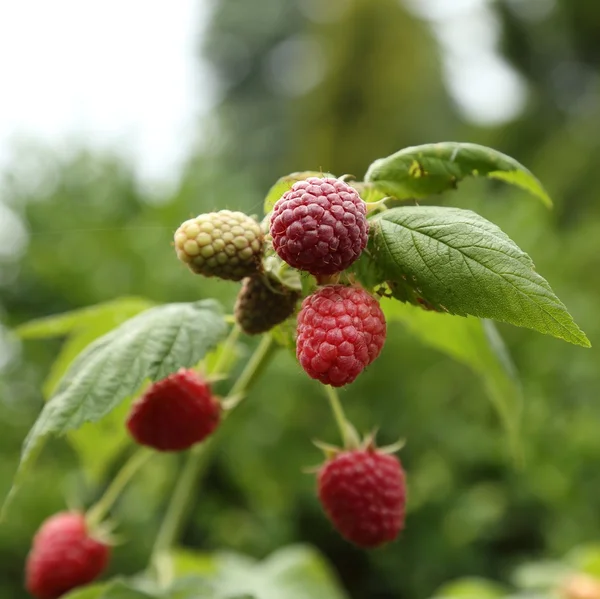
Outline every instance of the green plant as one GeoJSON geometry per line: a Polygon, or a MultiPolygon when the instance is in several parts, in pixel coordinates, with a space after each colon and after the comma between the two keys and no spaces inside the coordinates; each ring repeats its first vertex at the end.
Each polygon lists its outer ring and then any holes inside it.
{"type": "Polygon", "coordinates": [[[575,547],[559,559],[534,561],[523,563],[514,569],[510,577],[510,586],[482,578],[462,578],[446,583],[435,592],[435,599],[596,599],[600,598],[600,547],[594,543],[575,547]]]}
{"type": "MultiPolygon", "coordinates": [[[[301,356],[317,372],[335,372],[335,384],[351,358],[369,366],[377,356],[385,337],[385,325],[374,297],[379,297],[386,319],[403,321],[421,340],[470,365],[482,378],[507,430],[512,448],[518,458],[519,389],[501,340],[490,319],[525,327],[589,348],[589,342],[545,280],[536,271],[530,258],[498,227],[471,211],[439,206],[419,206],[418,201],[453,189],[466,177],[487,177],[519,186],[549,206],[552,202],[537,179],[516,161],[491,149],[469,144],[445,143],[409,148],[371,164],[363,181],[344,180],[332,185],[321,172],[294,173],[280,179],[266,195],[262,228],[251,217],[241,216],[231,223],[222,215],[217,218],[221,233],[214,236],[215,218],[186,221],[186,231],[178,230],[176,245],[180,257],[220,258],[193,271],[210,275],[225,274],[226,278],[257,277],[284,301],[300,296],[314,298],[304,305],[333,300],[320,289],[356,287],[369,299],[355,303],[355,307],[326,308],[318,327],[308,320],[310,347],[301,356]],[[271,212],[281,198],[305,202],[281,209],[279,228],[273,232],[271,212]],[[313,185],[315,198],[329,197],[323,210],[308,210],[313,185]],[[200,225],[210,227],[210,239],[204,239],[200,225]],[[287,225],[282,212],[288,209],[293,213],[287,225]],[[285,227],[296,227],[282,242],[285,227]],[[321,219],[325,213],[335,218],[329,223],[321,219]],[[294,269],[286,260],[308,271],[294,269]],[[346,268],[337,273],[336,263],[346,268]]],[[[127,298],[77,312],[28,323],[16,331],[25,339],[70,335],[46,386],[50,398],[24,443],[20,466],[4,509],[5,514],[46,439],[51,434],[68,434],[77,449],[82,425],[123,417],[114,408],[143,393],[146,386],[163,380],[182,368],[196,368],[212,379],[228,378],[236,365],[240,331],[233,315],[227,315],[215,300],[153,306],[147,301],[127,298]]],[[[200,471],[218,444],[218,435],[191,448],[159,530],[147,571],[132,580],[117,581],[75,592],[73,597],[110,599],[116,597],[271,597],[342,596],[321,559],[309,550],[299,548],[257,564],[237,556],[218,557],[186,556],[185,577],[179,567],[178,537],[200,471]]],[[[287,320],[266,332],[222,403],[227,416],[244,397],[279,347],[295,347],[294,325],[287,320]]],[[[89,523],[102,522],[132,476],[152,454],[139,449],[110,484],[102,498],[86,512],[89,523]]],[[[333,387],[325,388],[346,449],[356,448],[360,442],[333,387]]]]}

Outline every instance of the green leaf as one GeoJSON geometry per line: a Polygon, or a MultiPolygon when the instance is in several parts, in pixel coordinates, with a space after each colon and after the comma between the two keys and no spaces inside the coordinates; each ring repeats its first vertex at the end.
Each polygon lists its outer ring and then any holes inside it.
{"type": "Polygon", "coordinates": [[[513,454],[519,461],[521,456],[519,429],[522,406],[522,390],[510,357],[492,322],[471,318],[458,318],[390,300],[382,300],[382,306],[387,320],[401,322],[409,332],[425,344],[444,353],[473,370],[481,379],[488,395],[499,415],[508,435],[513,454]]]}
{"type": "Polygon", "coordinates": [[[81,588],[65,595],[63,599],[154,599],[156,596],[133,588],[130,584],[122,580],[116,580],[111,582],[81,588]]]}
{"type": "Polygon", "coordinates": [[[135,394],[147,379],[160,380],[182,367],[192,367],[225,337],[227,328],[220,306],[211,299],[197,302],[168,304],[150,309],[136,316],[88,346],[74,361],[58,387],[53,398],[46,404],[24,443],[20,464],[13,487],[5,504],[13,497],[19,482],[35,458],[45,437],[51,433],[62,434],[78,428],[86,422],[97,422],[126,398],[135,394]]]}
{"type": "Polygon", "coordinates": [[[574,569],[563,562],[558,561],[544,560],[520,565],[515,571],[512,578],[516,586],[522,589],[533,590],[552,590],[558,588],[567,578],[575,573],[574,569]]]}
{"type": "Polygon", "coordinates": [[[62,336],[66,335],[77,328],[82,328],[99,321],[113,324],[107,328],[113,328],[125,320],[151,307],[153,303],[149,300],[137,297],[123,297],[112,301],[81,309],[65,313],[34,320],[20,326],[14,330],[22,339],[38,339],[62,336]]]}
{"type": "Polygon", "coordinates": [[[64,599],[101,599],[103,592],[107,589],[108,584],[93,584],[95,585],[82,587],[64,595],[64,599]]]}
{"type": "Polygon", "coordinates": [[[357,191],[363,201],[367,203],[374,203],[379,201],[388,196],[385,185],[381,185],[376,182],[358,182],[348,181],[349,185],[357,191]]]}
{"type": "Polygon", "coordinates": [[[330,567],[322,556],[312,548],[305,546],[290,546],[275,553],[261,563],[245,556],[231,553],[206,554],[187,551],[174,553],[175,573],[180,575],[196,574],[199,584],[209,582],[214,594],[214,599],[231,599],[235,597],[251,596],[257,599],[315,599],[344,599],[345,595],[330,567]]]}
{"type": "Polygon", "coordinates": [[[92,483],[97,483],[103,480],[108,468],[130,441],[125,424],[130,405],[129,401],[124,401],[99,421],[92,423],[86,423],[76,430],[67,432],[68,441],[77,454],[83,470],[85,474],[92,483]]]}
{"type": "Polygon", "coordinates": [[[595,577],[600,578],[600,543],[591,543],[579,546],[571,550],[567,555],[565,559],[566,562],[578,571],[595,577]]]}
{"type": "Polygon", "coordinates": [[[589,348],[591,343],[573,320],[566,308],[554,294],[547,281],[538,274],[529,256],[495,225],[471,211],[452,208],[418,206],[390,209],[371,219],[370,257],[374,260],[381,275],[391,288],[394,296],[403,301],[411,301],[410,292],[430,307],[462,316],[470,315],[493,319],[528,328],[589,348]]]}
{"type": "Polygon", "coordinates": [[[282,596],[288,599],[312,599],[316,597],[320,599],[343,599],[345,596],[331,568],[324,558],[312,548],[305,546],[292,546],[280,550],[271,556],[262,564],[261,573],[269,582],[270,593],[257,596],[261,599],[275,599],[282,596]]]}
{"type": "Polygon", "coordinates": [[[548,207],[552,207],[552,201],[537,178],[527,169],[514,159],[493,149],[474,144],[451,142],[446,142],[406,148],[388,157],[377,160],[370,166],[365,176],[365,182],[376,183],[378,188],[386,194],[400,199],[424,197],[456,188],[457,184],[465,178],[482,176],[503,181],[521,188],[538,198],[548,207]]]}
{"type": "MultiPolygon", "coordinates": [[[[53,328],[69,335],[53,365],[43,387],[44,396],[48,398],[52,395],[74,359],[91,343],[137,313],[149,308],[152,304],[145,300],[137,300],[129,298],[122,299],[96,306],[93,309],[78,311],[69,315],[79,314],[79,319],[70,318],[70,323],[66,316],[61,317],[54,322],[57,326],[53,328]],[[67,321],[72,326],[70,331],[66,331],[67,321]]],[[[86,424],[79,429],[68,433],[68,440],[77,453],[86,475],[94,482],[102,478],[106,469],[127,442],[128,437],[123,423],[128,406],[124,403],[97,423],[86,424]]]]}
{"type": "Polygon", "coordinates": [[[317,177],[321,178],[334,177],[336,176],[329,173],[324,173],[316,171],[305,171],[301,172],[295,172],[280,178],[270,189],[264,201],[264,213],[267,214],[272,210],[275,203],[280,199],[282,195],[290,189],[296,182],[304,180],[310,177],[317,177]]]}
{"type": "Polygon", "coordinates": [[[509,592],[504,587],[492,581],[486,580],[482,578],[471,577],[469,578],[463,578],[443,585],[435,594],[435,599],[495,599],[506,596],[509,592]]]}

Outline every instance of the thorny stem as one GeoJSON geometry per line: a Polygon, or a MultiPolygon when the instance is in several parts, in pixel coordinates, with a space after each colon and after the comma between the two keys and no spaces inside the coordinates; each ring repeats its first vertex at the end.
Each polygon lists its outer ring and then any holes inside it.
{"type": "Polygon", "coordinates": [[[331,409],[342,438],[342,441],[345,447],[349,447],[352,442],[350,431],[350,425],[346,417],[336,389],[329,385],[326,385],[325,388],[331,409]]]}
{"type": "Polygon", "coordinates": [[[109,512],[112,507],[123,491],[126,486],[138,471],[148,460],[154,453],[145,448],[140,448],[128,459],[107,488],[100,500],[94,506],[88,510],[86,517],[87,524],[89,528],[93,528],[99,524],[109,512]]]}
{"type": "MultiPolygon", "coordinates": [[[[174,491],[155,541],[150,560],[150,566],[154,567],[159,579],[159,584],[166,585],[171,575],[164,560],[168,552],[177,539],[195,496],[194,489],[202,470],[208,463],[208,459],[214,445],[210,440],[190,450],[187,460],[180,474],[174,491]]],[[[270,360],[275,348],[271,335],[265,335],[234,385],[225,399],[245,394],[261,373],[270,360]]]]}

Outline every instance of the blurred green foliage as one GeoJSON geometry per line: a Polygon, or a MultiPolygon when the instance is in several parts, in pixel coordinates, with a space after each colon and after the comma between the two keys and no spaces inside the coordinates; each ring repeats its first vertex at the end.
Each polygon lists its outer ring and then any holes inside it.
{"type": "MultiPolygon", "coordinates": [[[[463,120],[444,89],[438,46],[429,26],[396,1],[222,0],[215,5],[203,52],[212,62],[221,90],[221,101],[200,128],[206,149],[192,155],[176,190],[165,196],[142,187],[124,159],[76,148],[66,157],[41,148],[23,147],[2,179],[2,200],[24,224],[27,244],[11,254],[0,253],[0,363],[7,362],[0,372],[0,496],[8,490],[22,441],[43,403],[43,384],[61,341],[16,341],[7,331],[27,320],[125,296],[137,296],[160,302],[216,297],[230,310],[237,285],[194,277],[176,261],[171,245],[173,232],[185,217],[217,208],[233,208],[260,215],[265,194],[280,175],[307,169],[362,175],[371,161],[409,145],[444,140],[463,140],[497,147],[529,167],[547,188],[556,206],[551,212],[521,192],[478,180],[468,181],[445,202],[475,210],[504,229],[533,259],[595,345],[600,338],[599,306],[600,162],[599,3],[558,0],[537,18],[526,11],[527,0],[508,0],[489,4],[503,32],[502,52],[528,83],[529,103],[516,121],[500,128],[476,126],[463,120]]],[[[559,558],[577,544],[596,541],[600,528],[599,405],[600,373],[597,349],[585,350],[525,330],[499,326],[522,380],[524,401],[521,432],[526,463],[516,469],[497,418],[475,373],[425,345],[394,321],[384,352],[376,365],[341,395],[350,417],[363,432],[379,426],[381,442],[409,439],[401,455],[410,477],[408,526],[397,544],[368,554],[345,543],[327,524],[314,495],[314,479],[301,470],[321,460],[310,439],[338,442],[322,391],[302,374],[290,353],[283,352],[222,431],[184,535],[184,545],[201,551],[228,550],[263,558],[290,542],[312,543],[328,557],[352,597],[373,599],[428,597],[445,581],[467,575],[506,581],[516,565],[534,557],[559,558]]],[[[6,599],[22,598],[22,568],[32,535],[43,518],[69,504],[90,504],[132,449],[125,444],[102,480],[86,478],[66,440],[52,441],[0,529],[0,595],[6,599]]],[[[178,456],[159,456],[135,481],[114,512],[129,543],[117,548],[110,573],[132,574],[143,567],[180,463],[178,456]]],[[[248,356],[252,342],[247,338],[239,353],[248,356]]]]}

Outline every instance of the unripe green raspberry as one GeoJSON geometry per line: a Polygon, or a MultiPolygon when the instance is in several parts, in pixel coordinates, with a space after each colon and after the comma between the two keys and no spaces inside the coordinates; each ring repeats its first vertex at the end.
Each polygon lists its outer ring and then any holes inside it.
{"type": "Polygon", "coordinates": [[[234,310],[236,321],[244,332],[249,335],[261,334],[268,331],[285,320],[293,314],[298,299],[300,294],[271,279],[259,275],[247,278],[243,282],[242,287],[238,295],[234,310]]]}
{"type": "Polygon", "coordinates": [[[194,272],[209,277],[215,276],[224,279],[239,280],[259,271],[263,242],[263,234],[259,223],[249,216],[241,212],[225,210],[202,214],[181,224],[175,234],[175,246],[178,258],[194,272]]]}

